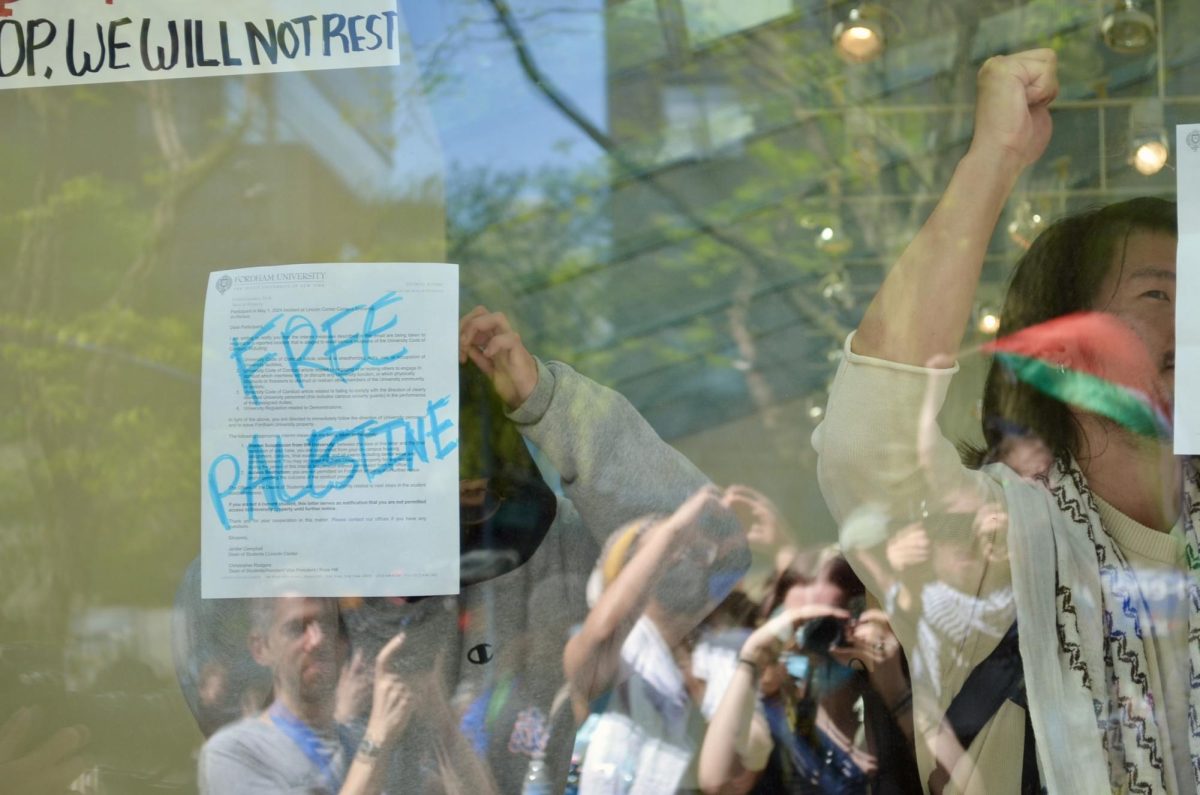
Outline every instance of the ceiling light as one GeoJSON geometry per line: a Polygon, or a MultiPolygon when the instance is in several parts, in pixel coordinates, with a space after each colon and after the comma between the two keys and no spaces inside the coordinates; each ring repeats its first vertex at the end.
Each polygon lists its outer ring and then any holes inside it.
{"type": "Polygon", "coordinates": [[[883,29],[877,18],[876,6],[861,6],[852,8],[845,19],[838,22],[833,29],[833,41],[836,52],[845,60],[852,63],[865,63],[877,58],[885,49],[885,41],[883,29]]]}
{"type": "Polygon", "coordinates": [[[1155,98],[1137,101],[1131,108],[1129,135],[1129,163],[1140,173],[1148,176],[1158,173],[1165,166],[1170,154],[1169,140],[1166,132],[1162,101],[1155,98]]]}
{"type": "Polygon", "coordinates": [[[817,249],[823,253],[832,256],[839,256],[848,252],[852,247],[852,242],[841,229],[839,224],[835,223],[824,226],[818,231],[814,242],[817,249]]]}
{"type": "Polygon", "coordinates": [[[1158,173],[1164,167],[1169,156],[1169,145],[1164,133],[1157,137],[1134,142],[1131,158],[1132,164],[1139,173],[1149,176],[1158,173]]]}
{"type": "Polygon", "coordinates": [[[999,312],[990,306],[984,305],[979,308],[977,315],[977,327],[980,332],[987,335],[994,335],[998,332],[1000,325],[1000,316],[999,312]]]}
{"type": "Polygon", "coordinates": [[[812,423],[817,423],[823,418],[825,411],[825,405],[827,401],[827,395],[819,393],[813,393],[806,398],[804,409],[806,415],[812,423]]]}
{"type": "Polygon", "coordinates": [[[836,307],[848,311],[854,308],[855,300],[852,289],[844,273],[836,270],[827,275],[821,282],[821,296],[836,307]]]}
{"type": "Polygon", "coordinates": [[[1028,250],[1033,242],[1047,224],[1046,217],[1037,211],[1029,200],[1021,200],[1014,209],[1006,229],[1011,241],[1022,249],[1028,250]]]}
{"type": "Polygon", "coordinates": [[[1155,42],[1157,28],[1154,17],[1139,8],[1136,0],[1118,0],[1114,8],[1103,18],[1100,30],[1105,43],[1115,52],[1126,54],[1138,53],[1148,50],[1155,42]]]}

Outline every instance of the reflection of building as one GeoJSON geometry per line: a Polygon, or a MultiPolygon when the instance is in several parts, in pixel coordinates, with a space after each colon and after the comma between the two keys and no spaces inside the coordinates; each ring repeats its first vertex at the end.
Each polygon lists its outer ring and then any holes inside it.
{"type": "MultiPolygon", "coordinates": [[[[733,437],[761,450],[775,467],[807,446],[808,408],[821,404],[844,333],[853,327],[891,260],[924,219],[969,139],[975,70],[986,56],[1056,41],[1064,86],[1051,149],[1026,180],[1029,197],[1049,214],[1131,193],[1172,193],[1170,173],[1144,179],[1112,154],[1134,98],[1154,93],[1159,76],[1155,59],[1115,56],[1099,41],[1094,3],[1035,0],[1016,3],[934,2],[886,3],[888,47],[880,61],[849,65],[836,56],[829,41],[833,24],[854,5],[844,0],[608,0],[607,9],[608,130],[622,153],[612,179],[612,259],[561,289],[587,293],[600,283],[613,294],[612,337],[596,354],[610,383],[632,398],[660,430],[683,446],[732,422],[743,429],[733,437]],[[796,430],[792,437],[747,428],[772,424],[796,430]]],[[[1195,72],[1184,68],[1200,51],[1178,25],[1167,24],[1162,78],[1167,88],[1167,122],[1188,101],[1195,72]]],[[[985,290],[997,290],[1016,254],[998,235],[985,270],[985,290]]],[[[1165,17],[1182,22],[1197,15],[1192,3],[1166,0],[1165,17]]]]}
{"type": "Polygon", "coordinates": [[[729,147],[736,147],[754,132],[754,118],[743,105],[734,87],[713,83],[697,85],[667,85],[663,90],[664,133],[662,137],[662,146],[657,155],[658,161],[667,163],[691,157],[714,155],[729,147]]]}
{"type": "Polygon", "coordinates": [[[276,143],[291,142],[307,147],[351,194],[362,200],[404,199],[419,191],[422,181],[440,182],[442,167],[441,156],[429,114],[419,96],[405,95],[416,90],[417,79],[402,68],[314,71],[279,75],[274,82],[273,108],[276,115],[276,143]]]}
{"type": "MultiPolygon", "coordinates": [[[[360,257],[437,261],[443,252],[442,162],[436,136],[421,98],[414,93],[419,82],[404,67],[304,72],[268,76],[262,82],[224,80],[224,90],[212,100],[224,104],[226,123],[235,124],[249,108],[249,129],[220,177],[231,196],[204,196],[205,213],[221,212],[232,234],[224,236],[230,262],[248,264],[354,259],[360,257]],[[389,253],[374,252],[383,240],[389,253]]],[[[210,260],[209,269],[229,266],[218,260],[210,260]]],[[[193,240],[182,247],[194,252],[193,240]]]]}

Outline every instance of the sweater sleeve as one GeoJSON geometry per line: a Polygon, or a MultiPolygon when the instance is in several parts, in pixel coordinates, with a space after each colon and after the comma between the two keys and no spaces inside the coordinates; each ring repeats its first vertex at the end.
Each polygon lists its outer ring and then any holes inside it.
{"type": "Polygon", "coordinates": [[[641,516],[673,512],[690,495],[710,482],[701,471],[660,437],[623,396],[581,375],[563,363],[538,361],[539,383],[524,404],[509,414],[524,435],[546,455],[561,475],[564,491],[593,535],[602,543],[613,530],[641,516]]]}
{"type": "Polygon", "coordinates": [[[884,506],[894,516],[919,513],[922,500],[928,507],[955,492],[975,494],[984,499],[1001,493],[992,480],[963,466],[954,445],[941,434],[935,422],[957,368],[937,369],[911,366],[856,354],[850,349],[850,337],[845,344],[843,359],[831,388],[827,413],[813,435],[813,444],[818,454],[818,476],[823,496],[836,519],[842,524],[851,512],[864,505],[884,506]]]}
{"type": "MultiPolygon", "coordinates": [[[[1008,587],[1010,579],[1007,557],[1007,517],[1003,485],[988,471],[970,469],[962,463],[956,448],[941,432],[936,420],[957,367],[937,369],[900,364],[853,353],[847,339],[844,356],[834,380],[824,421],[813,433],[813,444],[818,454],[818,480],[823,495],[840,528],[840,539],[844,550],[865,550],[848,556],[868,588],[884,603],[900,585],[918,597],[924,585],[939,579],[967,596],[981,597],[1008,587]],[[886,543],[910,528],[922,530],[929,539],[930,560],[902,571],[892,571],[886,555],[886,543]]],[[[893,615],[894,628],[912,642],[916,616],[893,615]]]]}
{"type": "MultiPolygon", "coordinates": [[[[941,432],[936,420],[956,368],[936,369],[909,366],[854,354],[847,339],[843,361],[834,380],[825,419],[813,434],[821,490],[839,525],[840,540],[848,560],[870,591],[883,603],[907,657],[911,673],[917,761],[922,781],[926,781],[934,766],[932,752],[945,711],[977,665],[991,653],[1015,617],[1008,552],[1008,505],[1004,483],[1017,475],[1003,463],[976,470],[963,466],[955,447],[941,432]],[[888,555],[888,549],[923,533],[928,544],[925,559],[888,555]]],[[[1020,766],[995,766],[984,758],[995,750],[1019,747],[1023,729],[1019,720],[1012,722],[1012,711],[1002,707],[960,761],[963,766],[1009,773],[1020,766]]],[[[989,772],[988,789],[1007,781],[989,772]]]]}

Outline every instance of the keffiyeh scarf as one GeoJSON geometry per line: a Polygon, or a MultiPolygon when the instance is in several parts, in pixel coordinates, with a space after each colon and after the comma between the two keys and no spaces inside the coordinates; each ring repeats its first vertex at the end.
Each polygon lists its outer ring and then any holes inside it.
{"type": "MultiPolygon", "coordinates": [[[[1094,497],[1074,460],[1058,462],[1039,484],[1032,485],[1002,467],[995,473],[1004,484],[1009,510],[1009,549],[1029,707],[1044,785],[1049,793],[1168,792],[1167,750],[1153,711],[1167,708],[1148,680],[1147,654],[1153,630],[1147,578],[1140,576],[1102,526],[1094,497]]],[[[1186,629],[1189,663],[1188,737],[1170,737],[1174,756],[1190,752],[1192,780],[1177,781],[1180,791],[1200,791],[1200,597],[1197,527],[1200,522],[1200,477],[1191,461],[1184,464],[1182,527],[1186,544],[1186,629]]]]}

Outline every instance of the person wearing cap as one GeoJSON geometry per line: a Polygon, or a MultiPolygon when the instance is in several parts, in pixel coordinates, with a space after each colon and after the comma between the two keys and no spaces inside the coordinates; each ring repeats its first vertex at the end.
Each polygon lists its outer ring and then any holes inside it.
{"type": "Polygon", "coordinates": [[[578,788],[581,795],[646,791],[693,792],[697,789],[696,758],[706,726],[689,673],[690,636],[706,615],[731,591],[750,561],[743,536],[720,531],[719,519],[733,517],[729,493],[710,487],[698,491],[669,516],[648,516],[630,523],[610,538],[594,575],[604,584],[595,605],[578,632],[568,641],[562,658],[574,701],[580,713],[593,712],[578,788]]]}

